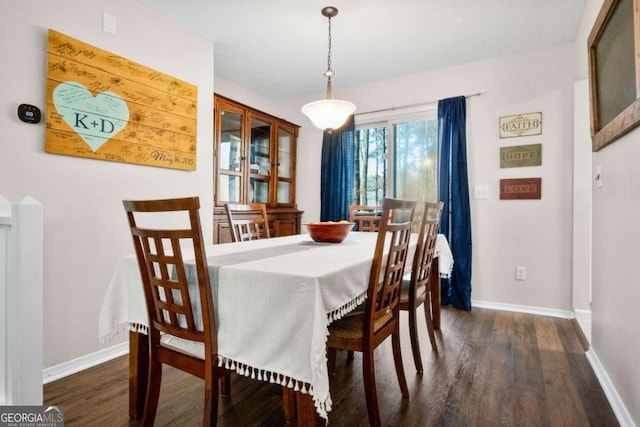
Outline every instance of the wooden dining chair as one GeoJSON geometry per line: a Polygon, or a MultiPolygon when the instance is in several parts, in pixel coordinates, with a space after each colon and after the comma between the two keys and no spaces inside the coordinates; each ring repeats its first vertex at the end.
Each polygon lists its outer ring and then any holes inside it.
{"type": "Polygon", "coordinates": [[[410,278],[404,280],[399,305],[400,310],[408,311],[411,346],[415,365],[417,372],[423,372],[423,368],[420,353],[417,326],[417,309],[422,303],[426,321],[428,334],[433,351],[437,351],[437,346],[434,334],[432,311],[432,294],[431,283],[439,284],[439,280],[433,281],[431,275],[433,271],[432,267],[439,225],[443,207],[443,202],[425,202],[423,215],[420,226],[417,245],[413,260],[410,278]]]}
{"type": "Polygon", "coordinates": [[[337,320],[329,325],[329,335],[327,339],[328,367],[330,374],[335,372],[336,349],[363,352],[362,367],[369,422],[371,426],[380,426],[380,421],[375,376],[374,350],[391,335],[395,367],[402,395],[406,399],[409,395],[401,357],[399,322],[399,303],[404,270],[406,262],[411,232],[411,224],[415,210],[415,202],[395,199],[384,199],[382,206],[382,214],[370,274],[364,310],[337,320]]]}
{"type": "Polygon", "coordinates": [[[349,206],[349,221],[355,224],[354,231],[369,232],[373,232],[378,231],[381,219],[382,206],[371,206],[353,204],[349,206]]]}
{"type": "Polygon", "coordinates": [[[231,237],[233,242],[262,239],[263,238],[270,238],[270,232],[266,209],[266,205],[262,203],[238,204],[226,203],[225,209],[229,225],[231,237]]]}
{"type": "Polygon", "coordinates": [[[230,372],[218,367],[217,332],[215,320],[214,305],[199,217],[199,198],[188,198],[140,201],[124,200],[123,204],[126,212],[141,274],[149,320],[149,364],[148,385],[143,416],[143,426],[152,426],[155,420],[162,377],[162,365],[166,364],[199,377],[205,379],[204,425],[216,425],[218,409],[219,379],[222,380],[223,394],[228,394],[230,372]],[[189,292],[188,273],[185,269],[183,250],[193,250],[195,256],[196,290],[202,315],[202,325],[198,324],[194,317],[194,307],[197,303],[189,292]],[[188,226],[163,228],[149,228],[140,224],[151,222],[150,213],[154,216],[171,215],[173,225],[178,219],[175,215],[188,216],[188,226]]]}

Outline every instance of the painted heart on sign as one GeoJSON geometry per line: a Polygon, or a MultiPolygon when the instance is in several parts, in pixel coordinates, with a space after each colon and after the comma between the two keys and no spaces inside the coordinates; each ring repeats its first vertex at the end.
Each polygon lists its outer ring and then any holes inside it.
{"type": "Polygon", "coordinates": [[[60,83],[53,91],[53,102],[57,111],[68,125],[88,144],[94,153],[105,143],[116,135],[127,125],[129,118],[129,110],[127,104],[119,95],[109,91],[100,93],[94,97],[82,84],[72,81],[60,83]]]}

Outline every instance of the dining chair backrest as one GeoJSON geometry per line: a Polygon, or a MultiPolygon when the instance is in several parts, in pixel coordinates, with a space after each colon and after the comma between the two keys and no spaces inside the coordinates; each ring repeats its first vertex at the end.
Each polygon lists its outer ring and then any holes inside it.
{"type": "Polygon", "coordinates": [[[385,198],[382,205],[382,213],[370,275],[365,308],[365,318],[369,320],[369,326],[371,337],[378,328],[380,321],[385,322],[393,318],[397,321],[398,313],[398,306],[408,253],[411,234],[411,227],[415,209],[415,201],[385,198]]]}
{"type": "Polygon", "coordinates": [[[439,225],[443,207],[443,202],[425,202],[422,208],[422,218],[419,225],[418,239],[412,265],[410,278],[404,280],[399,306],[400,310],[408,312],[408,319],[409,333],[416,372],[424,372],[421,358],[417,322],[417,308],[422,304],[426,322],[427,330],[433,352],[438,350],[434,331],[432,305],[434,304],[433,298],[434,288],[440,286],[439,277],[432,277],[438,275],[438,268],[433,266],[438,261],[434,259],[439,225]]]}
{"type": "Polygon", "coordinates": [[[374,427],[381,426],[377,396],[377,388],[375,378],[375,348],[382,344],[387,338],[391,336],[394,365],[403,397],[408,398],[409,394],[403,367],[400,343],[399,303],[402,290],[403,276],[409,250],[412,222],[415,211],[415,201],[411,201],[385,198],[383,201],[379,227],[376,238],[376,244],[369,276],[367,295],[364,305],[364,313],[359,307],[329,324],[327,340],[327,365],[330,373],[335,373],[336,349],[347,350],[350,359],[355,351],[362,352],[362,361],[363,379],[369,424],[374,427]]]}
{"type": "Polygon", "coordinates": [[[123,205],[126,212],[141,275],[149,321],[148,329],[149,343],[149,382],[143,418],[143,425],[153,425],[157,408],[163,364],[167,364],[205,379],[205,404],[204,424],[213,426],[217,418],[218,378],[224,376],[228,377],[228,373],[218,368],[217,335],[213,300],[199,215],[199,198],[187,198],[137,201],[125,200],[123,205]],[[188,277],[194,277],[194,271],[187,271],[184,261],[186,257],[195,259],[195,272],[202,322],[196,322],[194,315],[195,302],[189,291],[188,277]],[[165,218],[169,227],[160,228],[154,225],[161,223],[165,218]]]}
{"type": "Polygon", "coordinates": [[[380,225],[382,209],[382,205],[375,206],[361,205],[353,204],[349,206],[349,221],[355,224],[354,231],[369,232],[373,232],[378,231],[380,225]]]}
{"type": "Polygon", "coordinates": [[[150,329],[181,338],[205,343],[212,347],[216,343],[215,324],[210,283],[199,216],[199,198],[189,198],[139,201],[125,200],[123,204],[127,214],[142,278],[149,315],[150,329]],[[192,300],[189,293],[184,261],[184,250],[187,246],[194,251],[198,284],[198,290],[203,311],[204,332],[197,329],[193,313],[192,300]],[[145,228],[138,225],[135,218],[148,213],[158,214],[164,212],[187,212],[190,226],[181,228],[145,228]]]}
{"type": "Polygon", "coordinates": [[[226,203],[225,208],[231,236],[233,242],[252,240],[256,240],[264,238],[271,238],[270,233],[268,219],[265,204],[261,203],[240,204],[226,203]]]}
{"type": "Polygon", "coordinates": [[[443,206],[443,202],[424,202],[424,209],[420,226],[415,254],[413,259],[411,277],[410,294],[414,295],[422,289],[427,287],[431,271],[432,263],[434,256],[438,232],[443,206]]]}

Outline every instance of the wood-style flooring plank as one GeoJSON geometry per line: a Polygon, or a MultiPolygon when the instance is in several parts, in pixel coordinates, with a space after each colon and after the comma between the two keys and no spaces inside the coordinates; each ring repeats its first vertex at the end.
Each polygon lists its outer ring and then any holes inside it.
{"type": "MultiPolygon", "coordinates": [[[[583,347],[570,320],[475,308],[470,312],[442,308],[442,331],[435,332],[439,351],[431,351],[425,325],[421,321],[419,330],[424,373],[417,374],[413,363],[407,328],[403,327],[402,346],[404,367],[410,394],[409,400],[402,398],[395,373],[390,342],[382,344],[376,351],[376,375],[381,418],[384,426],[430,427],[563,426],[618,426],[615,416],[586,358],[583,347]]],[[[46,385],[44,391],[45,405],[65,405],[65,425],[69,427],[104,426],[139,426],[141,422],[128,419],[128,398],[127,355],[93,368],[46,385]]],[[[218,426],[286,426],[282,410],[282,394],[279,386],[233,375],[231,397],[220,399],[218,426]]],[[[363,388],[361,356],[357,352],[353,360],[348,360],[345,353],[338,352],[335,375],[329,380],[333,403],[329,426],[359,427],[368,425],[366,405],[363,388]]],[[[202,423],[203,387],[202,380],[170,368],[165,367],[156,426],[196,426],[202,423]]]]}

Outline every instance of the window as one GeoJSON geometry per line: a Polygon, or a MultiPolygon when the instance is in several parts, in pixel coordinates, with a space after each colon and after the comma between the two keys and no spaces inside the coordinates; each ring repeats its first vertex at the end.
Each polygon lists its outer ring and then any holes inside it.
{"type": "Polygon", "coordinates": [[[361,115],[356,118],[354,183],[354,204],[368,205],[372,206],[381,204],[384,197],[392,197],[412,200],[416,200],[419,205],[415,215],[419,218],[422,214],[420,205],[425,201],[435,201],[437,197],[437,155],[438,151],[437,136],[437,116],[436,105],[421,107],[419,111],[409,111],[399,112],[392,110],[382,113],[372,113],[361,115]]]}
{"type": "Polygon", "coordinates": [[[354,204],[365,205],[381,205],[386,193],[386,182],[387,174],[386,170],[387,134],[386,127],[382,126],[367,127],[363,128],[357,128],[355,135],[355,146],[354,187],[354,204]]]}

